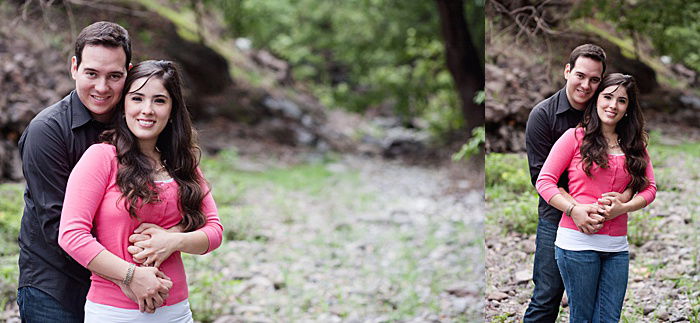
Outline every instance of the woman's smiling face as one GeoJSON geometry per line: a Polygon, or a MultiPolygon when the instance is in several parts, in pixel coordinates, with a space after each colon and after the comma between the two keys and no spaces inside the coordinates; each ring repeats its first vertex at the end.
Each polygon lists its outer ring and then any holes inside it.
{"type": "Polygon", "coordinates": [[[159,135],[167,125],[172,109],[172,100],[161,79],[155,77],[149,78],[144,77],[134,81],[131,87],[126,95],[124,105],[126,122],[129,129],[138,139],[141,142],[153,141],[155,143],[159,135]]]}
{"type": "Polygon", "coordinates": [[[603,89],[599,95],[596,103],[597,113],[602,125],[610,127],[615,127],[618,122],[624,117],[627,110],[629,101],[626,88],[621,85],[613,85],[603,89]]]}

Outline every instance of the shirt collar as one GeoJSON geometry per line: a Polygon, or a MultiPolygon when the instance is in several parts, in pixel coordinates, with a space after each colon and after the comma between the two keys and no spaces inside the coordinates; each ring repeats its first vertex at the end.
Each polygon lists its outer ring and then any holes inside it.
{"type": "Polygon", "coordinates": [[[566,91],[566,87],[562,88],[562,90],[561,88],[557,94],[558,98],[557,109],[556,114],[558,115],[564,113],[565,113],[570,110],[574,110],[579,111],[574,108],[573,108],[569,102],[566,91]]]}
{"type": "Polygon", "coordinates": [[[70,97],[70,106],[72,117],[71,129],[75,129],[84,125],[91,121],[92,117],[87,107],[83,104],[75,90],[72,90],[70,97]]]}

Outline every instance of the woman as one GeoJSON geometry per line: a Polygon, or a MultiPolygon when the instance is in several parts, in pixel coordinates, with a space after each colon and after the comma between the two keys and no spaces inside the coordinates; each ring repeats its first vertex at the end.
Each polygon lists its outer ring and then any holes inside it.
{"type": "MultiPolygon", "coordinates": [[[[560,222],[557,233],[555,255],[569,300],[570,308],[570,322],[615,322],[619,321],[627,284],[629,258],[627,238],[627,213],[643,208],[654,200],[656,191],[652,166],[646,149],[647,137],[644,131],[644,118],[638,102],[638,91],[633,77],[616,73],[605,77],[585,111],[582,123],[579,127],[569,130],[555,143],[543,167],[536,184],[538,192],[551,205],[565,213],[560,222]],[[625,204],[616,200],[601,211],[608,213],[599,227],[588,218],[583,222],[576,216],[597,209],[596,202],[606,192],[622,192],[629,188],[635,196],[625,204]],[[569,177],[569,189],[573,202],[565,197],[556,186],[559,178],[566,169],[569,177]]],[[[602,219],[597,214],[589,218],[602,219]]]]}
{"type": "Polygon", "coordinates": [[[85,322],[192,322],[192,317],[187,300],[188,292],[184,268],[180,252],[199,254],[210,252],[221,244],[223,229],[217,215],[215,203],[198,167],[199,150],[194,141],[191,121],[181,93],[181,80],[173,63],[165,61],[145,61],[133,67],[126,78],[124,94],[115,114],[115,130],[106,134],[107,143],[93,145],[85,153],[72,172],[68,182],[59,231],[59,245],[78,262],[93,272],[92,280],[85,307],[85,322]],[[156,267],[139,266],[128,251],[130,234],[144,221],[166,228],[179,227],[184,233],[172,233],[177,239],[176,251],[156,267]],[[156,308],[155,314],[141,313],[156,308]]]}

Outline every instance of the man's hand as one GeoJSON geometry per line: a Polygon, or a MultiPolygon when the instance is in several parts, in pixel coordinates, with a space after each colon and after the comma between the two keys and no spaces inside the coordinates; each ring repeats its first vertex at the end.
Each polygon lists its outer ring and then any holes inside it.
{"type": "Polygon", "coordinates": [[[169,293],[170,288],[172,288],[172,281],[164,273],[153,267],[136,267],[134,270],[134,275],[131,283],[127,286],[139,305],[139,311],[144,312],[153,313],[157,307],[162,306],[169,293]]]}
{"type": "Polygon", "coordinates": [[[571,216],[578,229],[582,232],[588,234],[592,234],[596,232],[602,228],[604,218],[598,214],[598,206],[594,204],[579,204],[574,207],[571,211],[571,216]]]}
{"type": "MultiPolygon", "coordinates": [[[[138,303],[138,301],[135,295],[131,289],[130,290],[129,286],[125,285],[121,282],[117,282],[119,283],[116,283],[121,289],[124,294],[131,300],[137,303],[138,303]]],[[[151,313],[153,312],[148,312],[151,313]]]]}
{"type": "MultiPolygon", "coordinates": [[[[134,302],[138,304],[139,302],[134,293],[129,287],[130,286],[125,285],[121,282],[119,282],[115,284],[117,284],[125,295],[134,302]]],[[[169,297],[169,292],[159,292],[159,294],[164,301],[169,297]]],[[[152,307],[154,308],[147,308],[146,307],[145,312],[150,313],[154,313],[156,309],[156,307],[152,307]]]]}
{"type": "Polygon", "coordinates": [[[600,199],[598,199],[599,206],[598,213],[604,216],[604,221],[609,221],[615,218],[620,215],[628,212],[627,208],[625,204],[629,199],[626,195],[621,193],[615,192],[607,192],[609,193],[604,193],[600,199]]]}
{"type": "Polygon", "coordinates": [[[172,253],[178,250],[178,244],[181,240],[176,236],[179,230],[167,231],[157,225],[148,223],[143,223],[138,227],[130,237],[129,240],[132,245],[127,248],[128,252],[132,254],[134,261],[140,263],[145,266],[159,267],[172,253]]]}

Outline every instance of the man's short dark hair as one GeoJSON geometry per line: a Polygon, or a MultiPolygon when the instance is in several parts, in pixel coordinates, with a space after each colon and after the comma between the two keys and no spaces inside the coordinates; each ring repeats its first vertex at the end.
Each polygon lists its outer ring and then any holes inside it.
{"type": "Polygon", "coordinates": [[[602,74],[605,74],[606,66],[606,55],[604,50],[599,46],[592,44],[584,44],[577,47],[572,51],[570,55],[569,60],[570,69],[573,70],[576,60],[580,57],[586,57],[602,63],[602,74]]]}
{"type": "Polygon", "coordinates": [[[96,22],[84,28],[79,34],[75,44],[75,54],[77,66],[80,65],[82,58],[82,53],[85,46],[90,45],[98,45],[115,48],[120,47],[124,50],[126,57],[125,68],[128,69],[131,58],[131,42],[127,30],[115,23],[103,21],[96,22]]]}

